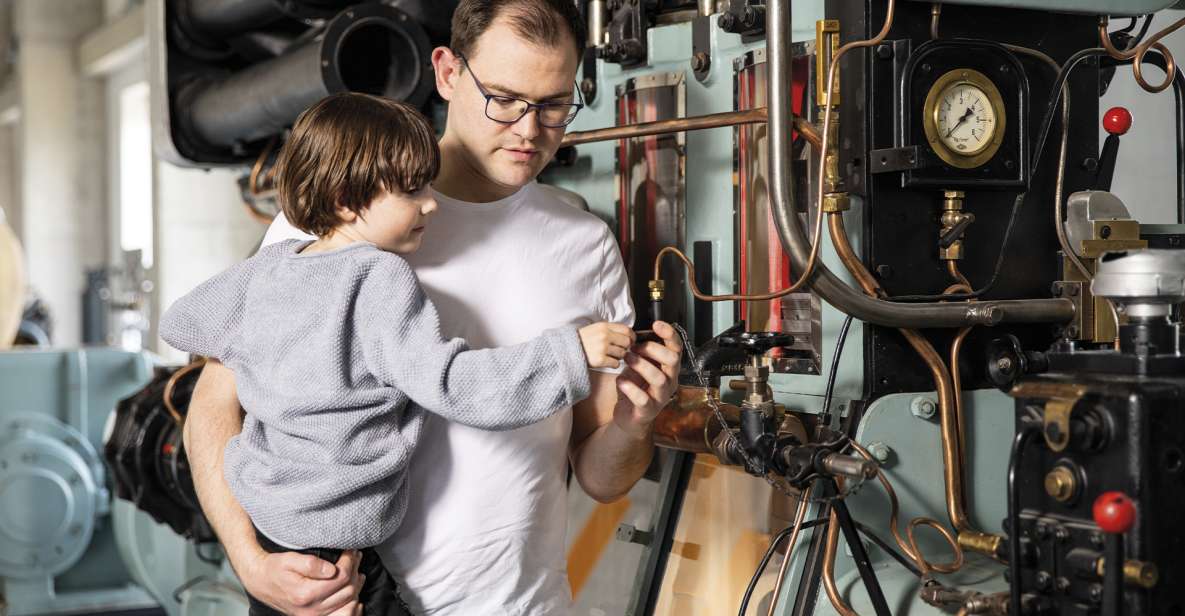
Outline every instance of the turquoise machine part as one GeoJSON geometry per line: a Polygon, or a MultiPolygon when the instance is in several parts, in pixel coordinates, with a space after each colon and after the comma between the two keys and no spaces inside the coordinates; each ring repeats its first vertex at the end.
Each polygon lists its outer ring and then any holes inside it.
{"type": "MultiPolygon", "coordinates": [[[[858,441],[888,456],[884,466],[901,502],[900,528],[921,514],[948,525],[942,476],[941,441],[936,417],[924,418],[937,405],[935,392],[893,394],[872,402],[859,426],[858,441]]],[[[624,70],[618,65],[598,61],[598,95],[569,129],[576,132],[615,125],[615,88],[632,78],[662,72],[685,72],[685,112],[688,117],[734,110],[734,63],[750,51],[764,47],[764,41],[745,44],[739,36],[711,28],[711,71],[705,82],[696,81],[690,69],[691,23],[658,26],[648,31],[648,64],[624,70]]],[[[686,132],[685,249],[703,239],[713,243],[713,293],[732,292],[735,281],[734,199],[732,177],[735,130],[725,128],[686,132]]],[[[965,391],[968,453],[967,486],[971,520],[986,532],[999,532],[1005,513],[1003,495],[1006,475],[1006,452],[1013,432],[1013,401],[1004,394],[993,390],[965,391]]],[[[577,145],[578,161],[573,167],[549,170],[546,181],[577,192],[587,200],[591,210],[616,229],[615,141],[577,145]]],[[[822,309],[823,354],[820,375],[771,374],[770,383],[777,401],[794,410],[818,414],[835,348],[836,338],[845,315],[824,303],[822,309]]],[[[918,600],[916,579],[873,544],[866,543],[893,612],[902,616],[940,613],[937,609],[918,600]]],[[[840,362],[832,411],[844,414],[863,393],[863,323],[854,321],[840,362]]],[[[888,523],[888,500],[878,483],[871,481],[849,499],[852,516],[892,544],[888,523]]],[[[1005,590],[1002,566],[986,558],[969,555],[967,565],[957,574],[939,578],[961,588],[990,592],[1005,590]]],[[[858,613],[871,613],[871,606],[842,539],[835,570],[841,593],[858,613]]],[[[808,530],[799,538],[778,603],[778,614],[788,614],[793,604],[814,530],[808,530]]],[[[823,18],[822,3],[793,3],[794,41],[813,41],[815,20],[823,18]]],[[[932,563],[949,560],[950,550],[932,530],[918,529],[919,545],[932,563]]],[[[863,201],[853,197],[852,209],[845,215],[853,246],[860,251],[863,201]]],[[[733,304],[717,303],[713,310],[712,334],[733,324],[733,304]]],[[[822,257],[833,273],[849,278],[824,232],[822,257]]],[[[815,602],[815,615],[836,613],[821,588],[815,602]]],[[[752,601],[763,610],[769,599],[758,596],[752,601]]],[[[807,519],[819,516],[818,507],[810,508],[807,519]]]]}
{"type": "MultiPolygon", "coordinates": [[[[0,595],[9,615],[73,613],[95,613],[161,607],[171,616],[209,613],[210,595],[217,597],[220,606],[236,606],[237,591],[218,580],[234,580],[232,574],[197,559],[193,546],[130,505],[110,498],[108,474],[98,454],[102,447],[106,424],[117,401],[139,391],[150,379],[155,361],[151,355],[104,348],[75,350],[0,352],[0,595]],[[173,598],[174,593],[183,583],[203,576],[212,581],[173,598]]],[[[239,610],[218,609],[217,614],[245,614],[245,604],[239,610]]]]}
{"type": "Polygon", "coordinates": [[[1029,9],[1045,11],[1135,16],[1154,12],[1168,8],[1185,8],[1185,3],[1172,0],[943,0],[951,4],[966,4],[1018,9],[1029,9]]]}

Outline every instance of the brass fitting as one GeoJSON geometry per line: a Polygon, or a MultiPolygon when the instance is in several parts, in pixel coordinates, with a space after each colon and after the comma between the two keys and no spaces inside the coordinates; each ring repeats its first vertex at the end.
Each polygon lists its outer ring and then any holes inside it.
{"type": "Polygon", "coordinates": [[[851,208],[851,201],[847,192],[840,192],[838,193],[828,193],[824,195],[822,204],[821,211],[825,213],[835,213],[847,211],[851,208]]]}
{"type": "Polygon", "coordinates": [[[665,285],[663,279],[651,279],[648,284],[650,299],[653,301],[663,301],[665,294],[665,285]]]}
{"type": "MultiPolygon", "coordinates": [[[[951,229],[972,215],[963,212],[964,191],[946,190],[943,194],[944,198],[942,208],[940,236],[945,234],[951,229]]],[[[961,260],[963,256],[963,243],[961,237],[945,248],[939,248],[939,258],[945,260],[961,260]]]]}
{"type": "Polygon", "coordinates": [[[1044,480],[1044,486],[1046,491],[1049,496],[1060,502],[1067,502],[1073,499],[1077,495],[1078,489],[1078,483],[1077,478],[1073,472],[1068,468],[1064,466],[1057,466],[1047,474],[1044,480]]]}
{"type": "MultiPolygon", "coordinates": [[[[842,179],[839,172],[839,156],[835,150],[831,149],[825,157],[825,162],[823,187],[825,193],[839,192],[842,187],[842,179]]],[[[836,127],[834,122],[832,128],[836,127]]]]}
{"type": "Polygon", "coordinates": [[[974,531],[966,530],[958,532],[957,541],[960,547],[965,551],[970,551],[985,555],[995,559],[1000,557],[1000,549],[1003,544],[1004,538],[998,535],[985,533],[974,531]]]}
{"type": "MultiPolygon", "coordinates": [[[[1159,580],[1159,573],[1156,564],[1132,559],[1124,562],[1124,579],[1127,584],[1141,587],[1146,589],[1150,589],[1156,586],[1159,580]]],[[[1097,574],[1100,578],[1104,578],[1105,566],[1105,558],[1099,558],[1096,562],[1097,574]]]]}

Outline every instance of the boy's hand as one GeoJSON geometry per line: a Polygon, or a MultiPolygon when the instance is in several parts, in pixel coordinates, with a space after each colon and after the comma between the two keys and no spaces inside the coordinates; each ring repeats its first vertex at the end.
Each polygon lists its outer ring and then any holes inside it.
{"type": "Polygon", "coordinates": [[[579,335],[589,366],[593,368],[617,368],[634,340],[634,333],[631,328],[623,324],[604,322],[599,322],[579,329],[579,335]]]}

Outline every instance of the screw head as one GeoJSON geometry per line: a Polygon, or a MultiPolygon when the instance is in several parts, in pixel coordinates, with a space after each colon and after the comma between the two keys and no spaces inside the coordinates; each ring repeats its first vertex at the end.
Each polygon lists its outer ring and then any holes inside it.
{"type": "Polygon", "coordinates": [[[919,396],[911,400],[910,409],[912,414],[919,419],[930,419],[936,414],[937,406],[933,399],[923,396],[919,396]]]}
{"type": "Polygon", "coordinates": [[[877,45],[876,52],[879,59],[886,60],[890,59],[894,56],[892,47],[886,44],[877,45]]]}
{"type": "Polygon", "coordinates": [[[1041,571],[1036,574],[1035,582],[1038,588],[1042,590],[1048,589],[1052,582],[1052,576],[1047,572],[1041,571]]]}
{"type": "Polygon", "coordinates": [[[889,446],[882,442],[877,441],[872,443],[867,446],[869,452],[878,462],[883,463],[887,462],[892,453],[892,450],[889,446]]]}
{"type": "Polygon", "coordinates": [[[1013,364],[1012,359],[1008,357],[1000,357],[996,362],[996,366],[999,371],[1004,373],[1008,373],[1012,370],[1013,364]]]}

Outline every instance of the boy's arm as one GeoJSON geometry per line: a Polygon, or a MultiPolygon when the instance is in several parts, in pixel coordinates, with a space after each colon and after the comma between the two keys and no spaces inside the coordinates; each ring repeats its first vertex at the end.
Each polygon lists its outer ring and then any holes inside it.
{"type": "Polygon", "coordinates": [[[234,570],[249,593],[286,613],[302,615],[318,615],[335,613],[351,614],[358,608],[356,598],[362,582],[357,570],[360,559],[356,551],[345,551],[336,567],[313,556],[291,553],[269,554],[258,545],[250,519],[235,499],[223,475],[223,452],[228,441],[242,430],[242,418],[232,371],[212,359],[205,366],[196,384],[186,416],[183,437],[196,491],[204,513],[221,541],[234,570]]]}
{"type": "Polygon", "coordinates": [[[437,310],[422,291],[410,267],[401,259],[389,258],[368,275],[359,292],[354,330],[361,343],[367,367],[382,382],[399,389],[418,405],[445,418],[464,425],[489,430],[513,429],[534,423],[585,398],[589,392],[589,373],[579,334],[572,326],[547,330],[541,336],[519,345],[469,351],[464,340],[442,338],[437,310]]]}

